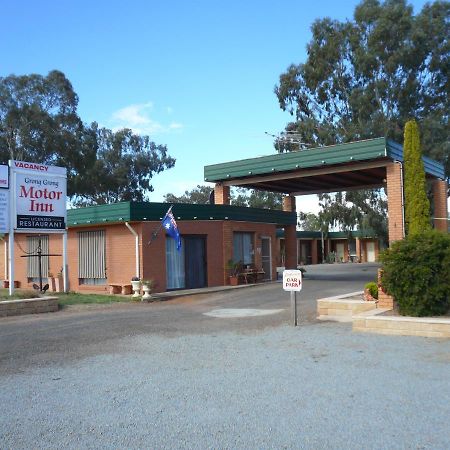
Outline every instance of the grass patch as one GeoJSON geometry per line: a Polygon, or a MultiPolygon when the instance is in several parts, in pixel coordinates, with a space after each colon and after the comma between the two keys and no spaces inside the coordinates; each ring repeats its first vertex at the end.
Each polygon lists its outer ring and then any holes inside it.
{"type": "Polygon", "coordinates": [[[87,294],[73,293],[52,293],[50,294],[59,297],[59,305],[64,306],[70,305],[87,304],[107,304],[121,302],[130,302],[133,300],[131,296],[108,295],[96,294],[87,294]]]}
{"type": "MultiPolygon", "coordinates": [[[[83,294],[70,292],[68,293],[47,292],[45,296],[56,296],[59,300],[58,302],[60,306],[84,304],[107,304],[121,302],[129,302],[133,301],[131,296],[108,295],[96,294],[83,294]]],[[[36,298],[41,296],[37,291],[16,289],[13,296],[9,296],[9,290],[1,288],[0,291],[0,301],[19,299],[36,298]]]]}
{"type": "Polygon", "coordinates": [[[1,287],[0,292],[0,301],[10,300],[25,299],[36,298],[40,297],[39,293],[35,291],[31,290],[21,290],[16,289],[15,288],[13,296],[9,296],[9,290],[1,287]]]}

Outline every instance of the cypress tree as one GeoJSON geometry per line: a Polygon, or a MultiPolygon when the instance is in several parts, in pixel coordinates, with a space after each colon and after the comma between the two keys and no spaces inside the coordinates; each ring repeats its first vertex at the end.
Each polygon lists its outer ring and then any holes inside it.
{"type": "Polygon", "coordinates": [[[407,235],[414,235],[431,229],[430,214],[430,203],[427,197],[426,192],[425,174],[420,144],[420,139],[418,126],[415,120],[411,120],[405,123],[403,152],[404,158],[404,184],[405,206],[405,216],[407,235]]]}

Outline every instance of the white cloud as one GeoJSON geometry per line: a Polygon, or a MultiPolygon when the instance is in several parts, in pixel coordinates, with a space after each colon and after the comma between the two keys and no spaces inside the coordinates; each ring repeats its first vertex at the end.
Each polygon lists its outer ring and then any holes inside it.
{"type": "Polygon", "coordinates": [[[163,124],[158,121],[153,119],[150,114],[154,115],[154,106],[152,102],[149,102],[141,104],[132,104],[118,110],[113,113],[110,121],[110,125],[113,130],[128,128],[132,129],[135,133],[149,135],[159,134],[181,130],[185,126],[178,122],[172,122],[167,125],[163,124]]]}

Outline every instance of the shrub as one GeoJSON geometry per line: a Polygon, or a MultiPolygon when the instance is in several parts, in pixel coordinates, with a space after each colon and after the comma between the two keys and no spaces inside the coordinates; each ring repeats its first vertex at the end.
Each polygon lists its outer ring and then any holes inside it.
{"type": "Polygon", "coordinates": [[[400,314],[414,316],[428,316],[445,314],[450,306],[450,235],[433,230],[409,236],[404,240],[395,242],[390,249],[386,250],[381,256],[383,267],[382,285],[385,291],[394,297],[399,307],[400,314]]]}
{"type": "Polygon", "coordinates": [[[378,299],[378,287],[376,283],[374,282],[370,282],[366,284],[364,288],[368,290],[370,294],[373,298],[378,299]]]}

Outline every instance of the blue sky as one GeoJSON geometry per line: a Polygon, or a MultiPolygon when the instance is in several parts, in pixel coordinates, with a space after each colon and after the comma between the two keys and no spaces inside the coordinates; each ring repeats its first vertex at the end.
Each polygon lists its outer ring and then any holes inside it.
{"type": "MultiPolygon", "coordinates": [[[[167,144],[170,154],[177,159],[175,168],[153,177],[152,201],[162,201],[166,192],[179,193],[203,183],[204,165],[274,153],[272,140],[264,131],[277,134],[291,118],[281,111],[273,91],[280,75],[290,64],[305,61],[306,45],[311,37],[310,26],[315,19],[327,16],[340,20],[351,18],[357,1],[318,0],[313,2],[287,0],[273,1],[153,1],[71,1],[61,0],[21,1],[1,0],[0,76],[36,73],[44,74],[53,69],[64,71],[79,96],[79,113],[84,122],[94,121],[111,128],[130,127],[143,134],[149,134],[157,144],[167,144]]],[[[304,198],[299,206],[300,210],[316,210],[316,200],[304,198]]],[[[412,1],[416,12],[424,5],[425,1],[412,1]]]]}

